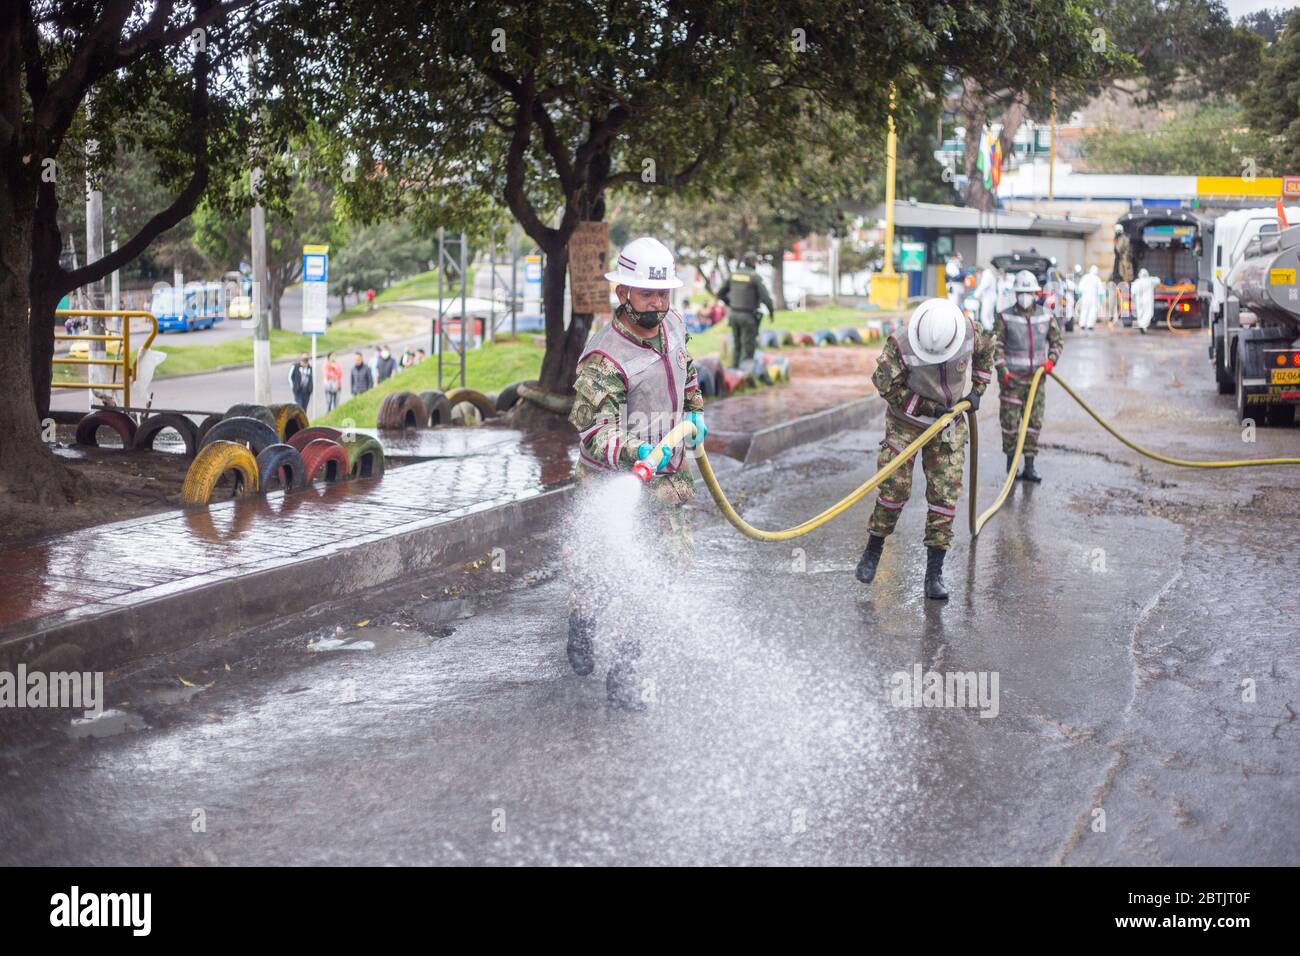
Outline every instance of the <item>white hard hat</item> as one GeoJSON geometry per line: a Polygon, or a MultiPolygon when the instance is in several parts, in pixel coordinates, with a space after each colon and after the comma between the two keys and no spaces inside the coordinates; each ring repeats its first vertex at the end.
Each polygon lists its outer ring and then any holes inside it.
{"type": "Polygon", "coordinates": [[[1139,277],[1142,278],[1148,278],[1150,273],[1144,268],[1140,270],[1139,277]]]}
{"type": "Polygon", "coordinates": [[[683,283],[676,277],[674,257],[668,248],[660,241],[651,237],[641,237],[633,240],[623,247],[618,258],[616,269],[606,274],[604,278],[613,283],[641,289],[670,289],[682,287],[683,283]]]}
{"type": "Polygon", "coordinates": [[[913,352],[929,364],[937,364],[945,362],[952,358],[962,346],[965,336],[966,318],[957,305],[947,299],[933,298],[925,301],[918,306],[910,317],[907,330],[909,344],[913,352]]]}
{"type": "Polygon", "coordinates": [[[1013,290],[1015,293],[1027,292],[1036,292],[1040,291],[1040,286],[1035,276],[1028,270],[1022,270],[1016,275],[1013,290]]]}
{"type": "Polygon", "coordinates": [[[1098,268],[1096,265],[1092,265],[1089,270],[1089,275],[1098,275],[1098,268]]]}

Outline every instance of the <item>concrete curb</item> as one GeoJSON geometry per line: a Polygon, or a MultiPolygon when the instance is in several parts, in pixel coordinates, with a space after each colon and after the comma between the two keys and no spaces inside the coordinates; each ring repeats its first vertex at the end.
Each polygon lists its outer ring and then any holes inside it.
{"type": "MultiPolygon", "coordinates": [[[[523,526],[535,528],[557,517],[576,487],[568,484],[502,503],[486,502],[469,507],[458,514],[433,516],[358,538],[344,548],[335,543],[305,552],[288,561],[276,558],[259,565],[228,568],[21,623],[0,635],[0,669],[15,672],[19,662],[31,669],[109,670],[139,658],[188,646],[242,629],[265,624],[323,603],[422,573],[436,571],[486,553],[488,546],[508,546],[523,526]]],[[[735,433],[727,440],[734,457],[746,466],[770,459],[786,449],[875,421],[884,413],[884,402],[872,395],[748,434],[735,433]]]]}

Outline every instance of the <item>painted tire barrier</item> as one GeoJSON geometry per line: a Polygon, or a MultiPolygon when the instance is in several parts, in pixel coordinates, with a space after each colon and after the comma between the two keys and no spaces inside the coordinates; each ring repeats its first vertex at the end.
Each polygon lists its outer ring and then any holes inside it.
{"type": "Polygon", "coordinates": [[[359,436],[351,440],[339,443],[348,456],[348,476],[353,479],[379,477],[384,473],[385,459],[382,445],[372,436],[359,436]]]}
{"type": "Polygon", "coordinates": [[[75,444],[98,447],[97,432],[100,427],[107,427],[119,434],[124,450],[133,448],[137,425],[125,412],[103,409],[85,415],[78,423],[75,434],[75,444]]]}
{"type": "Polygon", "coordinates": [[[775,338],[777,347],[795,344],[795,338],[794,333],[785,329],[775,328],[768,330],[775,338]]]}
{"type": "Polygon", "coordinates": [[[478,407],[470,402],[464,401],[456,404],[452,409],[451,424],[456,426],[467,427],[476,427],[482,425],[482,414],[478,407]]]}
{"type": "Polygon", "coordinates": [[[525,383],[520,383],[517,388],[519,397],[536,406],[556,414],[567,416],[572,409],[575,395],[558,395],[542,389],[538,386],[525,383]]]}
{"type": "Polygon", "coordinates": [[[199,442],[198,429],[187,416],[177,413],[160,413],[147,417],[137,429],[132,446],[138,450],[152,450],[156,438],[163,430],[171,428],[179,434],[185,445],[185,456],[191,458],[197,454],[199,442]]]}
{"type": "Polygon", "coordinates": [[[707,368],[713,377],[715,388],[715,392],[721,392],[722,376],[724,368],[718,356],[714,355],[709,355],[695,359],[696,369],[707,368]]]}
{"type": "Polygon", "coordinates": [[[418,394],[426,409],[426,423],[431,426],[450,424],[451,414],[451,405],[442,391],[425,391],[418,394]]]}
{"type": "Polygon", "coordinates": [[[841,343],[862,344],[863,340],[861,336],[857,330],[851,327],[845,327],[836,331],[837,338],[841,343]]]}
{"type": "Polygon", "coordinates": [[[257,494],[259,474],[258,463],[252,452],[244,445],[237,442],[217,439],[202,448],[191,464],[185,478],[181,494],[182,502],[191,505],[208,504],[219,480],[225,474],[232,471],[236,473],[238,496],[257,494]]]}
{"type": "Polygon", "coordinates": [[[239,417],[250,417],[262,422],[272,429],[276,429],[276,416],[270,407],[263,405],[240,403],[231,406],[226,412],[222,419],[227,419],[239,417]]]}
{"type": "Polygon", "coordinates": [[[838,338],[835,332],[828,329],[820,330],[813,333],[813,337],[817,345],[821,346],[838,344],[838,338]]]}
{"type": "Polygon", "coordinates": [[[377,414],[377,427],[382,430],[405,430],[425,427],[429,417],[427,408],[419,396],[411,392],[399,391],[387,395],[382,401],[377,414]]]}
{"type": "Polygon", "coordinates": [[[803,346],[812,346],[816,344],[814,337],[808,333],[797,333],[792,336],[792,344],[803,346]]]}
{"type": "Polygon", "coordinates": [[[326,438],[314,438],[301,449],[305,482],[313,482],[324,469],[324,481],[331,483],[347,479],[350,474],[350,464],[348,453],[338,441],[326,438]]]}
{"type": "Polygon", "coordinates": [[[508,411],[516,405],[519,400],[518,388],[520,384],[536,386],[537,380],[527,380],[523,382],[512,383],[501,390],[496,399],[496,406],[498,413],[503,413],[508,411]]]}
{"type": "Polygon", "coordinates": [[[496,416],[496,407],[494,402],[489,400],[482,392],[468,388],[456,388],[447,393],[447,399],[453,408],[463,402],[471,402],[479,411],[483,420],[496,416]]]}
{"type": "Polygon", "coordinates": [[[790,360],[785,357],[779,357],[771,364],[771,369],[775,380],[782,381],[788,381],[791,375],[790,370],[790,360]]]}
{"type": "Polygon", "coordinates": [[[697,375],[701,394],[707,398],[716,397],[717,390],[712,371],[707,366],[702,366],[697,363],[696,368],[697,375]]]}
{"type": "Polygon", "coordinates": [[[303,457],[297,449],[287,444],[274,444],[265,449],[256,456],[258,471],[258,493],[266,494],[275,482],[279,482],[286,493],[302,489],[307,485],[306,468],[303,457]]]}
{"type": "Polygon", "coordinates": [[[206,436],[208,431],[225,417],[221,414],[213,414],[205,417],[198,427],[197,434],[197,438],[201,448],[203,438],[206,436]]]}
{"type": "Polygon", "coordinates": [[[200,443],[200,450],[215,441],[232,441],[249,446],[254,456],[261,453],[266,448],[279,443],[279,437],[272,427],[257,419],[250,417],[237,416],[232,418],[226,418],[211,428],[200,443]]]}
{"type": "Polygon", "coordinates": [[[288,403],[269,406],[274,416],[274,427],[281,440],[285,441],[294,434],[310,425],[307,415],[297,403],[288,403]]]}
{"type": "Polygon", "coordinates": [[[312,426],[294,433],[286,442],[300,452],[303,452],[306,446],[316,439],[327,439],[337,443],[342,437],[342,431],[328,426],[312,426]]]}
{"type": "Polygon", "coordinates": [[[723,376],[723,394],[728,395],[732,394],[743,385],[744,379],[744,375],[739,369],[725,369],[722,374],[723,376]]]}
{"type": "Polygon", "coordinates": [[[778,348],[780,345],[780,337],[776,330],[769,330],[760,331],[758,338],[758,343],[761,348],[778,348]]]}

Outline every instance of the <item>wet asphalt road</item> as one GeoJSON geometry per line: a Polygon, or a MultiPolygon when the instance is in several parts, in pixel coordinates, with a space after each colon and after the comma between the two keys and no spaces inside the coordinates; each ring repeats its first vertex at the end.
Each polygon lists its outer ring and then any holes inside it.
{"type": "MultiPolygon", "coordinates": [[[[682,863],[973,864],[1295,864],[1300,862],[1300,650],[1300,470],[1187,471],[1140,460],[1094,425],[1055,384],[1049,386],[1040,487],[1021,487],[972,546],[962,510],[946,577],[954,597],[945,607],[922,600],[921,477],[870,590],[852,579],[871,502],[799,542],[756,545],[722,523],[706,494],[695,517],[697,569],[666,582],[647,564],[630,590],[653,595],[653,607],[624,617],[644,635],[645,714],[610,710],[599,677],[574,677],[563,655],[567,586],[557,530],[505,551],[500,574],[487,563],[412,583],[108,677],[108,697],[140,728],[100,739],[68,739],[51,718],[8,728],[0,753],[0,863],[181,864],[682,863]],[[997,709],[895,707],[890,675],[925,670],[998,674],[997,709]]],[[[1215,395],[1200,336],[1072,334],[1059,372],[1132,438],[1176,456],[1214,458],[1300,455],[1300,428],[1260,431],[1246,444],[1227,398],[1215,395]]],[[[740,511],[760,527],[788,527],[837,499],[872,474],[878,425],[800,448],[746,472],[718,467],[740,511]]],[[[1001,475],[995,401],[983,409],[980,498],[991,501],[1001,475]]]]}

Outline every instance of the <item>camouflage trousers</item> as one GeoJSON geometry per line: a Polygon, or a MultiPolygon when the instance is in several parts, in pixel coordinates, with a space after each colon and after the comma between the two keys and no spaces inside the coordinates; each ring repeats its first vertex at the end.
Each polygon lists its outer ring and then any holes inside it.
{"type": "MultiPolygon", "coordinates": [[[[1012,376],[1010,385],[1000,384],[1000,409],[999,413],[1003,451],[1007,456],[1014,453],[1031,379],[1012,376]]],[[[1034,456],[1037,452],[1038,440],[1044,417],[1046,382],[1045,375],[1040,383],[1032,408],[1023,451],[1024,456],[1034,456]]]]}
{"type": "Polygon", "coordinates": [[[757,345],[759,320],[755,312],[732,310],[727,321],[731,327],[733,350],[731,367],[738,368],[744,361],[753,359],[757,345]]]}
{"type": "MultiPolygon", "coordinates": [[[[967,436],[967,422],[963,416],[927,444],[920,453],[926,482],[927,515],[924,542],[927,547],[951,548],[956,507],[961,495],[967,436]]],[[[879,487],[878,496],[868,527],[870,533],[883,537],[893,533],[901,512],[911,495],[915,461],[907,461],[879,487]]],[[[885,436],[880,445],[878,469],[896,459],[905,447],[921,435],[924,429],[901,422],[887,414],[885,436]]]]}

